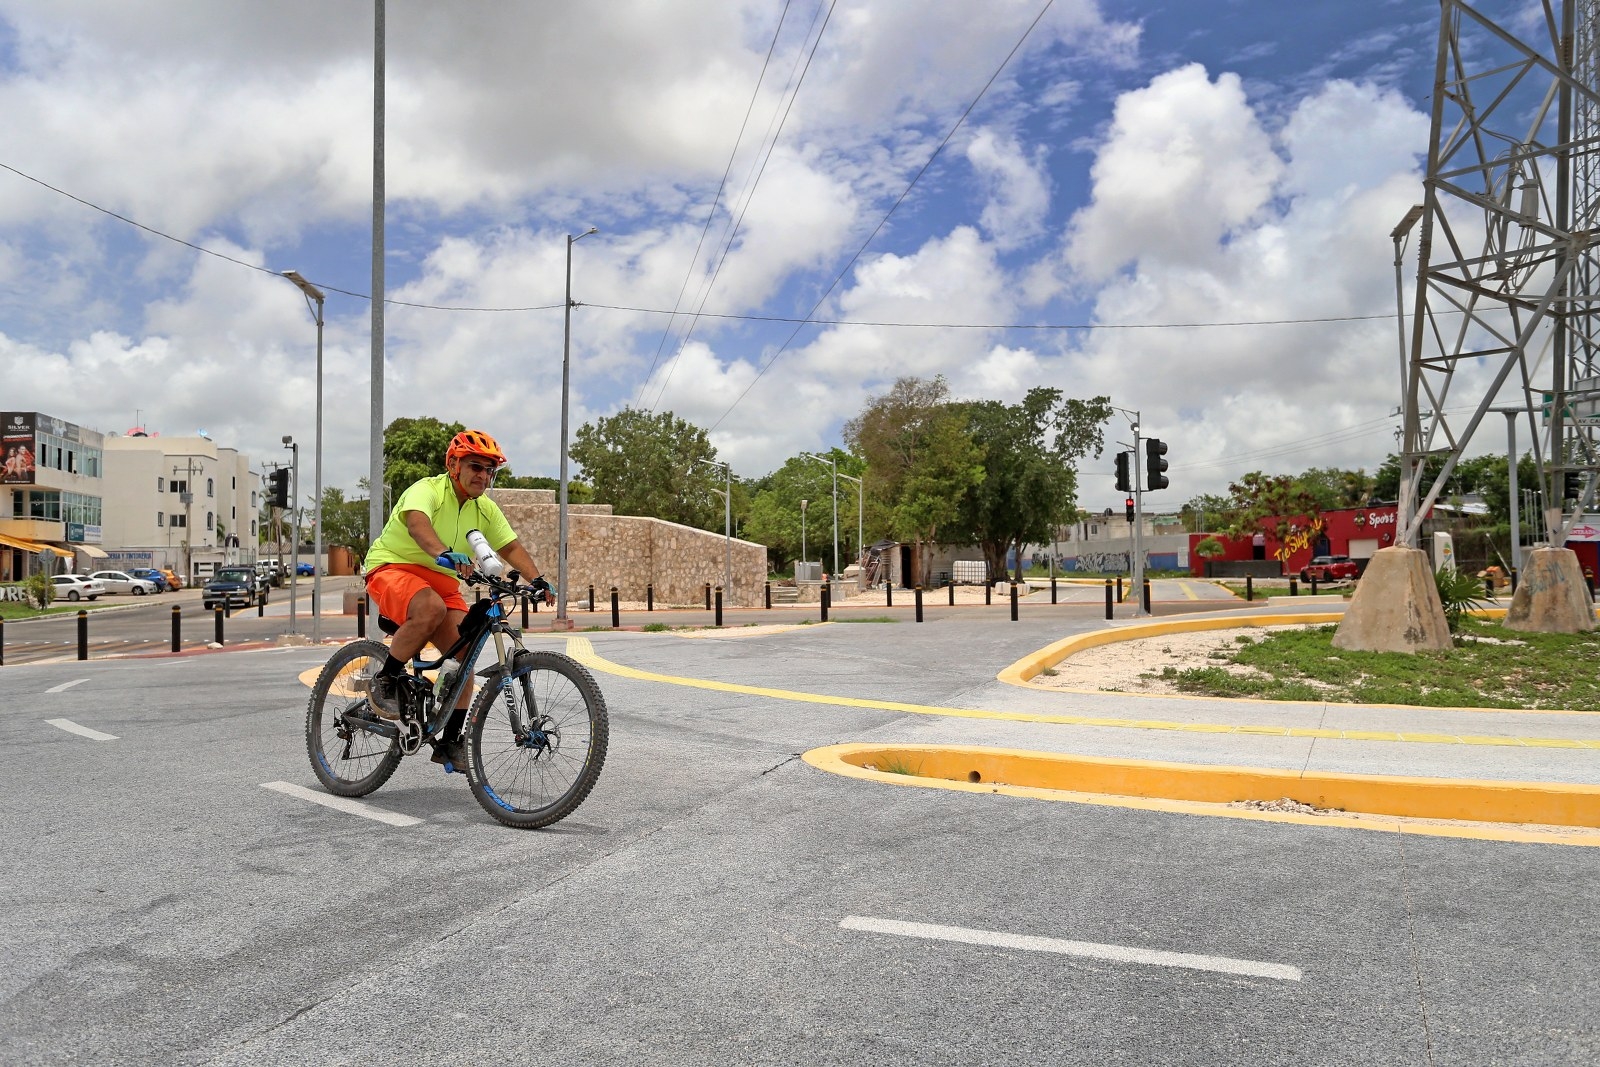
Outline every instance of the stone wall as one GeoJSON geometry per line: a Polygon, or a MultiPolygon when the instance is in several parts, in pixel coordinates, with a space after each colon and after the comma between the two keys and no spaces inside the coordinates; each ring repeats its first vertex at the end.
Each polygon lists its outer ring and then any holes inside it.
{"type": "MultiPolygon", "coordinates": [[[[609,504],[568,505],[568,602],[585,599],[591,583],[603,605],[615,585],[622,601],[645,601],[647,584],[653,584],[655,601],[662,605],[704,605],[704,585],[723,586],[728,543],[722,535],[648,517],[614,515],[609,504]]],[[[559,509],[555,490],[492,489],[490,493],[537,564],[554,584],[558,568],[559,509]]],[[[731,539],[732,589],[724,592],[725,606],[758,606],[762,603],[768,563],[766,547],[739,539],[731,539]]]]}

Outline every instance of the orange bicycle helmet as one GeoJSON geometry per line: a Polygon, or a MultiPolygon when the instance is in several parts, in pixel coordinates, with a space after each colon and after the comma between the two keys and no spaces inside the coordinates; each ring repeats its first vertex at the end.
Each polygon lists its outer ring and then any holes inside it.
{"type": "Polygon", "coordinates": [[[446,462],[469,455],[478,455],[493,460],[498,467],[506,464],[506,457],[495,440],[487,434],[477,430],[465,430],[454,436],[447,449],[446,462]]]}

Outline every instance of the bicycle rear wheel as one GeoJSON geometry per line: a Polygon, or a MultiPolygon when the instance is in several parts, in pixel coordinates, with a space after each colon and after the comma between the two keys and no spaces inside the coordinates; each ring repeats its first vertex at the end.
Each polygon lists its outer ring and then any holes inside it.
{"type": "Polygon", "coordinates": [[[363,796],[382,786],[397,769],[402,757],[397,737],[388,737],[349,725],[346,717],[368,718],[367,689],[370,678],[380,669],[389,651],[383,643],[372,640],[359,640],[338,649],[322,669],[309,699],[306,723],[306,739],[309,758],[316,777],[333,794],[350,797],[363,796]]]}
{"type": "Polygon", "coordinates": [[[555,652],[522,650],[512,663],[512,697],[524,712],[517,717],[506,703],[506,689],[498,672],[488,680],[474,702],[466,727],[468,778],[474,796],[490,815],[507,826],[530,829],[551,825],[575,810],[591,791],[600,774],[606,755],[609,731],[605,700],[589,672],[574,660],[555,652]],[[532,729],[518,730],[516,723],[524,716],[532,729]]]}

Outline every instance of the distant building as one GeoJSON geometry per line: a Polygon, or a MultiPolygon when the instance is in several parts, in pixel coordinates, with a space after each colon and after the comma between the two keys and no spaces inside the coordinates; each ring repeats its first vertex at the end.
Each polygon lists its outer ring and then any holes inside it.
{"type": "Polygon", "coordinates": [[[0,412],[0,581],[19,581],[34,571],[54,573],[71,568],[79,558],[85,566],[102,556],[103,472],[102,433],[38,412],[0,412]]]}
{"type": "Polygon", "coordinates": [[[200,436],[170,437],[132,434],[107,436],[103,441],[106,473],[104,541],[109,550],[108,565],[120,568],[142,566],[171,567],[190,580],[209,576],[219,565],[254,561],[257,555],[261,490],[260,477],[249,469],[249,456],[200,436]]]}

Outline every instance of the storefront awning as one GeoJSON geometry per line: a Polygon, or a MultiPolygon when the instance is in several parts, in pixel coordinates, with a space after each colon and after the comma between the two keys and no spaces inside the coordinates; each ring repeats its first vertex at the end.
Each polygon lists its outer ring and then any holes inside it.
{"type": "Polygon", "coordinates": [[[74,546],[77,552],[80,552],[92,558],[101,559],[108,558],[108,553],[95,546],[86,544],[80,544],[74,546]]]}
{"type": "Polygon", "coordinates": [[[37,546],[40,551],[45,551],[53,553],[58,556],[65,559],[70,559],[74,558],[74,551],[49,544],[40,544],[37,546]]]}
{"type": "Polygon", "coordinates": [[[20,538],[6,535],[0,535],[0,545],[28,552],[37,552],[44,551],[47,546],[20,538]]]}

